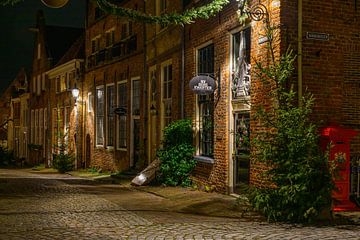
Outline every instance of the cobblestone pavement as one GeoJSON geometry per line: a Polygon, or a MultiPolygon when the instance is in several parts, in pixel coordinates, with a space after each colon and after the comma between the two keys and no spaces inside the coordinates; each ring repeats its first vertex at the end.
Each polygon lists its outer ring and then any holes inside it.
{"type": "MultiPolygon", "coordinates": [[[[245,219],[210,217],[170,212],[152,211],[136,211],[128,210],[114,201],[110,201],[99,192],[88,191],[86,187],[92,185],[97,188],[92,182],[64,175],[49,174],[45,175],[38,175],[15,170],[0,170],[0,239],[360,239],[360,226],[305,227],[297,225],[277,224],[271,224],[259,221],[249,221],[245,219]]],[[[108,187],[107,194],[118,194],[119,188],[108,187]]],[[[125,197],[130,192],[124,190],[120,193],[125,197]]],[[[144,196],[144,201],[150,199],[144,196]]]]}

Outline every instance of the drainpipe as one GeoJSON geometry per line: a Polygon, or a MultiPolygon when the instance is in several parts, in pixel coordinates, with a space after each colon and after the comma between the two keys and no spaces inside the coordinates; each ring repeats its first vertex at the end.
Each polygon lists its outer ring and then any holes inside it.
{"type": "MultiPolygon", "coordinates": [[[[145,156],[150,156],[150,152],[148,146],[149,141],[148,140],[148,121],[149,123],[148,114],[148,97],[147,88],[148,90],[147,81],[148,83],[147,74],[147,45],[146,40],[147,42],[146,33],[146,23],[142,23],[143,33],[143,99],[144,119],[143,132],[144,136],[143,145],[143,152],[145,156]]],[[[144,0],[143,11],[145,15],[146,13],[146,0],[144,0]]],[[[147,163],[145,163],[145,158],[144,161],[144,166],[145,164],[149,165],[150,163],[150,157],[147,158],[149,159],[147,163]]]]}
{"type": "Polygon", "coordinates": [[[303,91],[302,86],[302,77],[303,79],[302,72],[302,35],[303,31],[302,26],[303,16],[303,4],[302,0],[298,0],[298,100],[299,106],[302,106],[302,101],[301,101],[303,93],[301,92],[303,91]]]}
{"type": "MultiPolygon", "coordinates": [[[[185,26],[186,25],[182,26],[181,41],[181,74],[180,93],[180,118],[183,119],[184,119],[185,115],[184,106],[184,100],[185,78],[185,26]]],[[[184,12],[186,8],[184,1],[183,0],[182,7],[182,12],[184,12]]]]}

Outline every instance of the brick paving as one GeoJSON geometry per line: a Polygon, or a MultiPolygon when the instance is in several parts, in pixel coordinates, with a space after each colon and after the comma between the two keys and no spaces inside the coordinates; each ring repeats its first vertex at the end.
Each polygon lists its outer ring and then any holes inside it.
{"type": "MultiPolygon", "coordinates": [[[[119,188],[107,188],[107,197],[100,191],[87,191],[87,186],[98,188],[94,183],[65,175],[56,175],[51,174],[43,175],[32,174],[21,171],[0,169],[0,239],[149,239],[360,239],[360,226],[344,226],[306,227],[298,225],[278,224],[271,224],[260,221],[249,221],[249,219],[200,216],[166,211],[162,212],[158,208],[150,209],[146,211],[131,211],[115,201],[111,201],[108,196],[119,194],[119,188]]],[[[132,191],[121,191],[122,197],[124,198],[132,191]]],[[[144,199],[152,199],[144,193],[139,193],[144,195],[144,199]]],[[[132,206],[137,205],[133,201],[132,206]]]]}

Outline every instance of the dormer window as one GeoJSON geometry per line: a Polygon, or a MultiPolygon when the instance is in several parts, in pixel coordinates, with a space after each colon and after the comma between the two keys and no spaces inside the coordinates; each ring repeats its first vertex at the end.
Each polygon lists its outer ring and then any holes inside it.
{"type": "Polygon", "coordinates": [[[92,39],[91,42],[91,53],[94,53],[99,51],[100,49],[100,35],[98,35],[98,36],[92,39]]]}
{"type": "Polygon", "coordinates": [[[106,47],[109,47],[113,45],[115,41],[115,29],[112,29],[110,30],[105,33],[106,41],[106,47]]]}
{"type": "Polygon", "coordinates": [[[132,22],[128,21],[128,22],[123,23],[121,27],[121,38],[122,40],[125,39],[133,34],[133,29],[132,22]]]}

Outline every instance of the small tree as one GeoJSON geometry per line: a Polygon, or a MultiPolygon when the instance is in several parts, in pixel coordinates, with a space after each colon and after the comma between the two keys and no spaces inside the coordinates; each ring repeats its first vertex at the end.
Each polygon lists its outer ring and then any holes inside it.
{"type": "Polygon", "coordinates": [[[193,137],[191,120],[185,119],[187,120],[179,120],[171,123],[164,129],[164,133],[163,148],[157,152],[158,156],[161,161],[160,168],[160,173],[158,177],[159,181],[164,184],[171,186],[175,186],[179,185],[184,186],[189,186],[191,182],[189,176],[189,175],[195,166],[196,161],[192,158],[195,150],[192,144],[192,135],[193,137]]]}
{"type": "Polygon", "coordinates": [[[308,93],[303,96],[298,104],[296,100],[297,95],[290,83],[296,57],[290,49],[277,62],[274,55],[272,29],[267,27],[272,62],[266,67],[260,63],[256,64],[258,78],[271,89],[269,97],[273,103],[270,108],[259,107],[255,118],[265,130],[257,134],[253,140],[255,159],[270,167],[264,174],[274,186],[255,190],[250,200],[255,208],[265,214],[268,220],[298,222],[309,222],[317,219],[324,209],[331,209],[331,192],[333,188],[332,176],[329,167],[327,154],[320,150],[318,126],[311,121],[311,117],[314,100],[313,96],[308,93]]]}

